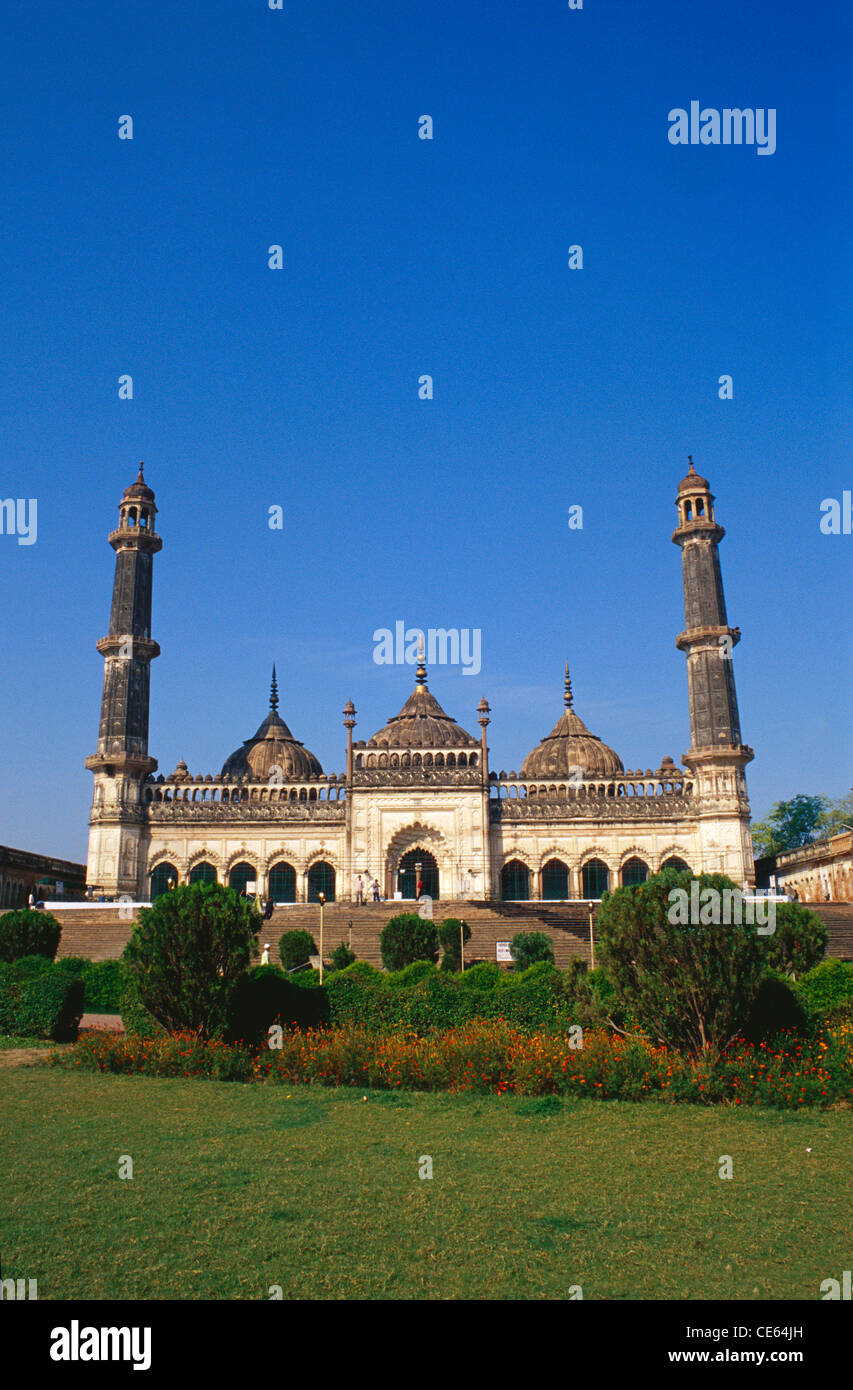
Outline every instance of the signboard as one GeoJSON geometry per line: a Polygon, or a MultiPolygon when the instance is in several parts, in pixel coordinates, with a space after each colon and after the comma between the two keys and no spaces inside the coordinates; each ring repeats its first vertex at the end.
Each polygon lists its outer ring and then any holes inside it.
{"type": "Polygon", "coordinates": [[[496,953],[495,958],[497,963],[511,963],[513,958],[511,954],[509,941],[496,941],[495,948],[496,953]]]}
{"type": "Polygon", "coordinates": [[[245,886],[245,890],[247,894],[254,894],[257,890],[257,881],[247,880],[245,886]]]}

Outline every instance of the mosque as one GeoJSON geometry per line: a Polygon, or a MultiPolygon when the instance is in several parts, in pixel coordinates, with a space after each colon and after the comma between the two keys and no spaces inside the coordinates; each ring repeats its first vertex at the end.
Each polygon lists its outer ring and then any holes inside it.
{"type": "Polygon", "coordinates": [[[718,549],[725,530],[715,519],[713,494],[691,461],[676,495],[677,526],[671,538],[681,549],[686,626],[675,641],[686,657],[691,740],[681,768],[666,755],[657,770],[626,770],[619,755],[588,729],[575,709],[567,666],[561,712],[550,732],[528,753],[518,773],[492,770],[487,735],[491,710],[484,697],[476,709],[477,736],[447,714],[431,690],[423,658],[417,664],[414,687],[397,714],[368,739],[355,740],[356,710],[351,700],[344,707],[346,769],[328,774],[282,718],[274,669],[268,709],[256,732],[225,759],[219,773],[191,773],[182,760],[167,778],[148,751],[150,666],[160,649],[150,632],[154,556],[161,548],[154,493],[140,474],[121,496],[118,525],[108,537],[116,556],[109,634],[96,644],[105,661],[98,752],[85,761],[94,775],[87,876],[90,893],[147,902],[175,883],[215,880],[286,903],[355,899],[357,880],[378,881],[382,898],[414,899],[418,880],[435,900],[597,900],[605,889],[639,882],[669,863],[698,872],[724,872],[740,885],[755,884],[745,769],[754,752],[742,742],[731,656],[741,631],[728,625],[718,549]]]}

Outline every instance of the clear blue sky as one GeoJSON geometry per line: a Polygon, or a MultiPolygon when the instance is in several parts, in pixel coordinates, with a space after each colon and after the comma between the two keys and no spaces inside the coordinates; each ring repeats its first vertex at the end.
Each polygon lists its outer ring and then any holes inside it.
{"type": "Polygon", "coordinates": [[[561,713],[563,661],[570,659],[578,714],[634,769],[681,757],[689,742],[684,658],[673,645],[684,619],[673,500],[690,451],[716,493],[730,621],[743,629],[735,667],[754,814],[799,791],[844,795],[851,785],[851,537],[820,534],[820,502],[853,487],[849,447],[849,107],[843,102],[851,32],[842,4],[587,0],[579,12],[560,0],[288,1],[280,13],[261,0],[183,0],[38,6],[6,0],[2,21],[2,497],[38,499],[38,543],[0,536],[3,770],[0,843],[84,859],[103,665],[93,643],[107,631],[114,556],[105,541],[139,458],[156,493],[164,548],[156,559],[150,748],[167,774],[183,756],[193,772],[214,772],[265,716],[270,665],[277,661],[283,716],[329,772],[344,769],[343,704],[353,698],[363,739],[400,708],[413,670],[373,663],[373,630],[394,625],[481,628],[484,668],[474,679],[449,668],[431,670],[431,690],[473,732],[481,694],[492,703],[492,767],[514,770],[561,713]],[[778,149],[670,145],[667,113],[696,99],[705,107],[776,108],[778,149]],[[584,270],[568,270],[567,247],[583,245],[584,270]],[[134,401],[118,400],[120,374],[133,374],[134,401]],[[284,245],[284,270],[267,268],[270,244],[284,245]],[[717,399],[720,374],[733,375],[734,400],[717,399]],[[268,529],[268,508],[284,507],[285,531],[268,529]],[[434,376],[434,400],[417,399],[421,374],[434,376]],[[116,138],[123,114],[134,117],[134,141],[116,138]],[[434,117],[434,140],[418,139],[420,115],[434,117]],[[584,530],[568,530],[571,505],[584,507],[584,530]]]}

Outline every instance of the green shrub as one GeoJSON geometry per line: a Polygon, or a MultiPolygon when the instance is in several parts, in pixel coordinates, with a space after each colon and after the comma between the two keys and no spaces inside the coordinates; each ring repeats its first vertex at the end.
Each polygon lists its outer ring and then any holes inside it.
{"type": "Polygon", "coordinates": [[[0,917],[0,961],[13,961],[22,957],[41,955],[51,960],[55,957],[61,935],[61,924],[49,913],[27,909],[22,909],[9,912],[0,917]]]}
{"type": "Polygon", "coordinates": [[[822,920],[812,911],[801,903],[775,903],[775,932],[761,939],[765,942],[765,961],[770,968],[797,977],[815,967],[824,956],[828,940],[828,931],[822,920]]]}
{"type": "Polygon", "coordinates": [[[438,937],[444,952],[441,964],[442,970],[458,972],[461,968],[462,960],[462,937],[467,944],[471,937],[471,930],[468,924],[457,918],[445,918],[438,928],[438,937]]]}
{"type": "Polygon", "coordinates": [[[773,1040],[778,1034],[791,1031],[805,1032],[807,1022],[804,1010],[795,990],[784,974],[768,971],[762,980],[744,1030],[744,1036],[751,1044],[773,1040]]]}
{"type": "Polygon", "coordinates": [[[653,1040],[695,1056],[725,1047],[746,1025],[766,969],[765,938],[758,935],[754,924],[691,922],[686,906],[695,881],[699,897],[708,889],[721,901],[723,892],[738,892],[736,885],[724,875],[693,875],[667,868],[639,885],[621,887],[603,897],[598,916],[598,954],[616,987],[617,994],[628,1015],[634,1015],[653,1040]]]}
{"type": "Polygon", "coordinates": [[[16,979],[8,968],[0,971],[0,1033],[48,1038],[58,1041],[75,1039],[84,1008],[84,993],[82,981],[69,972],[49,965],[48,969],[16,979]]]}
{"type": "Polygon", "coordinates": [[[826,959],[800,978],[797,983],[797,996],[811,1024],[834,1024],[846,1021],[853,1017],[853,965],[834,959],[826,959]]]}
{"type": "Polygon", "coordinates": [[[499,987],[506,975],[497,963],[484,961],[475,964],[467,968],[460,976],[460,983],[466,989],[479,989],[490,990],[499,987]]]}
{"type": "Polygon", "coordinates": [[[262,923],[256,907],[233,890],[213,881],[185,884],[157,898],[151,908],[141,909],[123,956],[132,974],[140,1003],[170,1032],[188,1031],[202,1038],[220,1038],[226,1026],[231,992],[257,952],[256,934],[262,923]]]}
{"type": "MultiPolygon", "coordinates": [[[[32,955],[21,957],[13,961],[0,965],[0,969],[6,978],[17,981],[22,981],[44,973],[54,968],[54,964],[49,957],[42,955],[32,955]]],[[[56,962],[57,968],[65,968],[64,962],[56,962]]]]}
{"type": "Polygon", "coordinates": [[[124,969],[121,960],[106,960],[95,962],[89,961],[84,963],[81,974],[84,985],[87,1012],[120,1012],[124,990],[124,969]]]}
{"type": "Polygon", "coordinates": [[[342,970],[356,961],[356,954],[345,943],[341,942],[332,953],[331,958],[331,965],[334,970],[342,970]]]}
{"type": "Polygon", "coordinates": [[[328,1002],[325,990],[301,988],[278,967],[271,964],[251,968],[238,982],[231,996],[226,1034],[228,1040],[263,1044],[267,1039],[270,1026],[277,1023],[286,1028],[315,1028],[328,1021],[328,1002]]]}
{"type": "Polygon", "coordinates": [[[330,975],[325,984],[331,1023],[351,1023],[369,1029],[383,1029],[391,1019],[394,994],[387,986],[387,976],[365,961],[357,961],[351,965],[330,975]]]}
{"type": "Polygon", "coordinates": [[[416,960],[426,960],[435,963],[438,958],[438,936],[435,923],[414,913],[403,913],[389,919],[380,935],[380,948],[383,964],[389,972],[399,971],[416,960]]]}
{"type": "Polygon", "coordinates": [[[166,1030],[146,1007],[140,996],[135,976],[125,964],[121,961],[123,986],[119,1009],[125,1032],[128,1036],[145,1039],[159,1038],[165,1035],[166,1030]]]}
{"type": "Polygon", "coordinates": [[[516,933],[510,944],[510,950],[517,972],[522,972],[537,962],[549,962],[553,965],[554,959],[552,939],[546,934],[539,931],[529,933],[516,933]]]}
{"type": "Polygon", "coordinates": [[[416,960],[402,969],[388,975],[387,980],[388,986],[392,987],[396,986],[404,988],[420,983],[424,979],[432,978],[435,974],[435,966],[428,960],[416,960]]]}
{"type": "Polygon", "coordinates": [[[316,944],[310,932],[299,929],[293,929],[284,933],[280,939],[278,949],[282,966],[285,971],[296,970],[300,967],[308,965],[309,956],[318,954],[316,944]]]}

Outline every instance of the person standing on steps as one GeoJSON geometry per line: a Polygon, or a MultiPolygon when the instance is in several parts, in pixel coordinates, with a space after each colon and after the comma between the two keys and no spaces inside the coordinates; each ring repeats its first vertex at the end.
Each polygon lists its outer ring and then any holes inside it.
{"type": "Polygon", "coordinates": [[[364,884],[361,875],[359,875],[356,884],[356,905],[364,905],[364,884]]]}
{"type": "Polygon", "coordinates": [[[419,900],[423,892],[424,885],[422,877],[417,882],[416,898],[419,900]]]}
{"type": "Polygon", "coordinates": [[[374,879],[372,886],[373,902],[377,904],[380,900],[380,887],[378,879],[374,879]]]}
{"type": "Polygon", "coordinates": [[[261,965],[270,965],[270,943],[265,943],[261,957],[261,965]]]}

